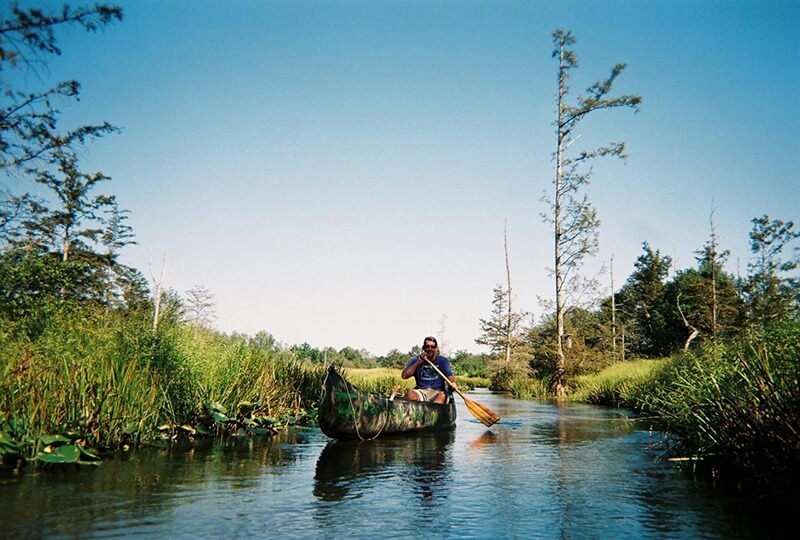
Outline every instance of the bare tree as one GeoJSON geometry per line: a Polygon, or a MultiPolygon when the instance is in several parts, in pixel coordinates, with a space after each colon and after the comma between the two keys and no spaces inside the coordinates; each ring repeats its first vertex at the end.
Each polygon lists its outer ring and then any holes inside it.
{"type": "Polygon", "coordinates": [[[508,338],[506,342],[506,349],[505,353],[506,363],[510,365],[512,342],[511,344],[512,326],[514,321],[514,317],[512,305],[513,295],[512,296],[511,275],[509,260],[507,225],[507,218],[504,221],[504,244],[505,260],[507,279],[507,290],[508,294],[507,303],[506,326],[507,334],[508,338]]]}
{"type": "Polygon", "coordinates": [[[203,286],[196,285],[186,292],[187,297],[184,302],[184,320],[189,323],[201,327],[210,327],[211,323],[216,319],[216,315],[214,311],[214,296],[209,289],[203,286]]]}
{"type": "Polygon", "coordinates": [[[510,370],[515,349],[522,343],[522,322],[527,314],[515,312],[513,306],[513,297],[508,246],[507,221],[504,226],[504,245],[507,285],[506,289],[498,284],[493,291],[492,311],[490,319],[479,319],[482,334],[474,341],[478,344],[488,346],[494,355],[503,356],[505,360],[505,367],[510,370]]]}
{"type": "Polygon", "coordinates": [[[612,252],[610,263],[610,271],[611,293],[610,299],[611,301],[611,322],[612,344],[612,352],[616,353],[617,332],[616,319],[616,311],[615,290],[614,281],[613,264],[614,256],[612,252]]]}
{"type": "Polygon", "coordinates": [[[555,194],[552,200],[548,200],[552,213],[543,215],[544,220],[553,225],[555,251],[554,262],[557,332],[557,364],[551,387],[552,392],[556,395],[566,394],[564,340],[565,288],[573,273],[577,273],[585,257],[596,254],[598,248],[599,218],[585,195],[579,196],[580,188],[588,183],[591,175],[591,162],[600,157],[625,157],[625,142],[616,142],[591,150],[585,150],[569,157],[567,151],[580,135],[575,133],[577,126],[589,113],[599,110],[621,107],[630,107],[636,110],[643,99],[637,95],[624,95],[617,97],[607,97],[615,80],[627,66],[623,63],[615,65],[607,79],[596,83],[587,89],[587,95],[578,98],[576,106],[567,104],[569,72],[578,66],[577,58],[571,48],[576,42],[576,38],[569,32],[558,30],[553,33],[554,47],[553,57],[558,58],[557,136],[555,194]]]}
{"type": "Polygon", "coordinates": [[[164,289],[165,284],[167,279],[166,274],[166,253],[162,257],[162,265],[160,277],[158,280],[152,273],[152,261],[150,265],[151,273],[151,278],[153,282],[155,290],[154,293],[154,306],[153,329],[154,334],[157,332],[164,289]]]}

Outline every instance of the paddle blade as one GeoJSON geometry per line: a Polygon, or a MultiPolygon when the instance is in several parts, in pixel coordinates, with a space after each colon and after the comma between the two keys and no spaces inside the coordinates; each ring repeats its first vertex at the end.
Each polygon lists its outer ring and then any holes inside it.
{"type": "Polygon", "coordinates": [[[500,417],[492,411],[486,406],[468,399],[462,395],[461,396],[464,400],[465,404],[472,415],[480,421],[486,426],[489,427],[496,423],[500,420],[500,417]]]}

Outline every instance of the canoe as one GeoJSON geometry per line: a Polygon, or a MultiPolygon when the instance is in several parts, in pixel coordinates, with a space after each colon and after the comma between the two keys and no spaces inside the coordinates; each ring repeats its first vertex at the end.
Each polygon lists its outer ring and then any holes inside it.
{"type": "Polygon", "coordinates": [[[331,366],[328,371],[323,386],[318,413],[319,425],[324,434],[335,439],[372,439],[377,437],[410,433],[445,431],[454,429],[456,421],[456,406],[452,397],[444,404],[410,401],[400,397],[391,398],[363,391],[347,381],[331,366]]]}

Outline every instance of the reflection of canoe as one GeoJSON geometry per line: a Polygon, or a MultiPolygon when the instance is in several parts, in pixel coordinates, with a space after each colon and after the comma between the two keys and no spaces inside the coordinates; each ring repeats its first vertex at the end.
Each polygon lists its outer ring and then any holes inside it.
{"type": "Polygon", "coordinates": [[[417,432],[450,430],[455,427],[456,415],[456,407],[451,397],[448,404],[439,404],[408,401],[401,398],[389,399],[382,396],[362,391],[348,382],[331,366],[328,371],[323,388],[318,414],[320,429],[330,437],[340,439],[368,439],[386,435],[417,432]]]}
{"type": "Polygon", "coordinates": [[[448,473],[447,461],[448,449],[456,437],[453,431],[444,431],[408,436],[383,437],[370,441],[348,440],[331,440],[323,449],[316,464],[314,495],[320,499],[329,501],[340,500],[348,496],[354,487],[366,488],[383,484],[382,478],[412,477],[418,482],[417,486],[421,492],[432,489],[432,485],[439,484],[448,473]]]}

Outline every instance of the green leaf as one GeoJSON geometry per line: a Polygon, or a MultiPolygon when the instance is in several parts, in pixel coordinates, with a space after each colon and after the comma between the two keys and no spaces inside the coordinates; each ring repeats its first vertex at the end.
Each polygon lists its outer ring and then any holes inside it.
{"type": "Polygon", "coordinates": [[[215,411],[210,411],[209,413],[210,415],[216,422],[221,423],[226,423],[230,420],[228,418],[225,414],[215,411]]]}
{"type": "Polygon", "coordinates": [[[53,452],[42,452],[37,455],[35,459],[47,463],[72,463],[77,462],[80,456],[80,449],[75,445],[67,444],[58,447],[53,452]]]}
{"type": "Polygon", "coordinates": [[[81,446],[77,445],[80,452],[80,461],[99,461],[100,457],[81,446]]]}
{"type": "Polygon", "coordinates": [[[210,410],[208,411],[213,414],[215,412],[225,414],[227,414],[227,409],[221,404],[217,402],[205,403],[206,408],[210,410]]]}
{"type": "Polygon", "coordinates": [[[55,445],[58,446],[72,442],[69,439],[59,434],[55,435],[43,435],[38,437],[38,439],[43,445],[47,446],[51,446],[55,445]]]}
{"type": "Polygon", "coordinates": [[[0,456],[23,456],[23,447],[14,441],[7,439],[0,439],[0,456]]]}
{"type": "Polygon", "coordinates": [[[131,423],[126,424],[124,428],[122,429],[122,433],[128,435],[133,435],[139,432],[139,426],[138,424],[134,422],[129,422],[131,423]]]}
{"type": "Polygon", "coordinates": [[[242,416],[247,416],[251,414],[255,408],[255,404],[248,401],[244,401],[240,403],[237,406],[239,414],[244,415],[242,416]]]}

